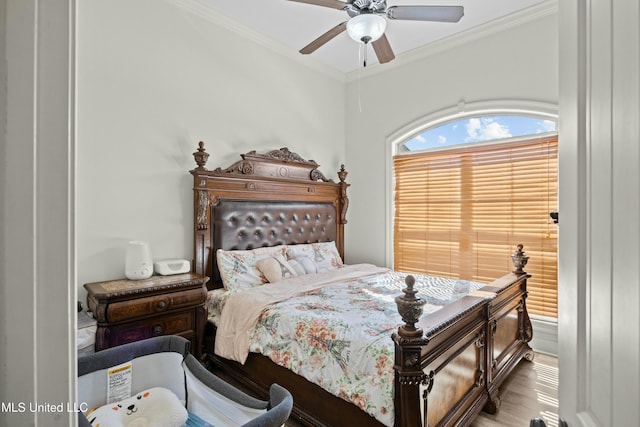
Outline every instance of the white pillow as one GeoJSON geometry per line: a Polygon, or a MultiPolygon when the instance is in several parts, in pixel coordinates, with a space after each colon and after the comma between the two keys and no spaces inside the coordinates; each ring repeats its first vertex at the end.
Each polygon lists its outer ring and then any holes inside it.
{"type": "Polygon", "coordinates": [[[286,250],[287,259],[294,259],[298,260],[302,257],[309,257],[317,267],[317,272],[322,272],[332,270],[343,266],[343,262],[336,247],[335,242],[331,241],[332,242],[322,242],[306,244],[293,245],[289,245],[286,250]]]}
{"type": "Polygon", "coordinates": [[[300,256],[299,257],[290,259],[289,264],[293,266],[293,267],[299,275],[312,274],[318,272],[318,267],[309,256],[300,256]],[[302,272],[298,271],[299,268],[302,272]]]}
{"type": "Polygon", "coordinates": [[[277,255],[285,256],[286,246],[282,245],[273,247],[263,247],[250,250],[241,250],[227,251],[220,249],[216,253],[218,267],[223,284],[226,289],[232,291],[248,289],[262,284],[267,282],[266,278],[257,268],[256,263],[261,259],[277,255]]]}
{"type": "Polygon", "coordinates": [[[271,283],[275,283],[282,280],[293,277],[297,277],[298,275],[295,270],[282,255],[275,255],[258,260],[256,264],[258,269],[267,279],[271,283]]]}
{"type": "Polygon", "coordinates": [[[295,259],[289,259],[288,261],[290,266],[291,266],[298,275],[298,276],[302,276],[308,273],[305,270],[303,265],[295,259]]]}

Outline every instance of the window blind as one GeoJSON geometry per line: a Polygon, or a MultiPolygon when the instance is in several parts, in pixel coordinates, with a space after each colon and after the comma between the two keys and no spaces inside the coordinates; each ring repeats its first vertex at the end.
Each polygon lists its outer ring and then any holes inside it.
{"type": "Polygon", "coordinates": [[[520,242],[530,258],[525,270],[533,277],[527,281],[529,293],[527,304],[529,313],[557,318],[557,227],[549,217],[549,212],[557,210],[558,203],[557,137],[543,139],[450,149],[394,157],[395,182],[394,255],[394,270],[451,277],[488,283],[513,269],[510,256],[520,242]]]}

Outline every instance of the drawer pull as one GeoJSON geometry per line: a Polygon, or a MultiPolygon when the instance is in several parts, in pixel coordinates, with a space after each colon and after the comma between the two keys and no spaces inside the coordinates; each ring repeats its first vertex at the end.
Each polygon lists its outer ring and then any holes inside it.
{"type": "Polygon", "coordinates": [[[158,309],[165,309],[167,305],[166,301],[159,301],[157,305],[158,309]]]}
{"type": "Polygon", "coordinates": [[[153,334],[158,335],[162,334],[163,330],[162,326],[160,325],[155,325],[152,330],[153,334]]]}

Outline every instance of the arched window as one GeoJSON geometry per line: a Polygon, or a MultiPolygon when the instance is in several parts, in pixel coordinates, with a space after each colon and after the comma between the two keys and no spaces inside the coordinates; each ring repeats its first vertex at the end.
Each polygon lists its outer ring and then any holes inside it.
{"type": "Polygon", "coordinates": [[[557,209],[557,150],[558,142],[555,119],[525,115],[494,115],[471,116],[437,124],[398,143],[394,163],[395,190],[394,199],[394,270],[417,272],[484,282],[489,282],[511,270],[508,257],[521,242],[531,259],[526,269],[533,277],[528,281],[529,295],[527,302],[530,313],[555,318],[557,314],[557,228],[549,214],[557,209]]]}
{"type": "Polygon", "coordinates": [[[517,115],[493,115],[472,116],[462,119],[457,119],[436,125],[407,140],[400,143],[397,152],[404,153],[446,148],[462,145],[475,144],[489,141],[493,142],[517,139],[556,135],[556,121],[547,117],[541,117],[517,115]]]}

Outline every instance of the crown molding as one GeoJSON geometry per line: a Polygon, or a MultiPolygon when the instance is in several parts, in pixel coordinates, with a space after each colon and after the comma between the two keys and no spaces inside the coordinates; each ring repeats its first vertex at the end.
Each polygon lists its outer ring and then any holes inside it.
{"type": "Polygon", "coordinates": [[[410,63],[424,59],[428,57],[486,37],[542,18],[547,16],[556,15],[558,11],[558,0],[548,0],[470,29],[401,54],[392,62],[385,64],[372,64],[365,70],[355,70],[346,74],[347,83],[403,67],[410,63]]]}
{"type": "Polygon", "coordinates": [[[367,66],[366,70],[358,69],[345,73],[328,66],[308,55],[300,55],[289,46],[276,41],[271,38],[216,11],[199,0],[165,0],[178,7],[248,40],[309,69],[341,82],[347,83],[390,71],[439,53],[486,37],[557,13],[559,0],[548,0],[489,22],[401,54],[394,61],[384,64],[375,63],[367,66]]]}
{"type": "Polygon", "coordinates": [[[290,47],[276,41],[259,32],[228,17],[197,0],[167,0],[167,1],[184,10],[210,22],[256,44],[257,44],[287,59],[302,65],[315,72],[318,72],[328,77],[344,83],[346,77],[345,73],[339,71],[331,67],[327,66],[310,56],[303,56],[294,51],[290,47]]]}

